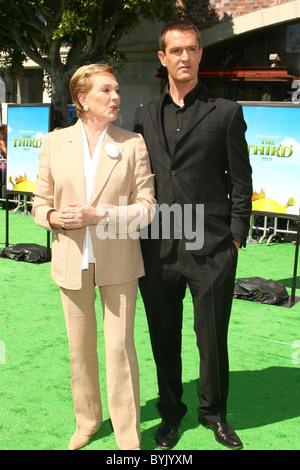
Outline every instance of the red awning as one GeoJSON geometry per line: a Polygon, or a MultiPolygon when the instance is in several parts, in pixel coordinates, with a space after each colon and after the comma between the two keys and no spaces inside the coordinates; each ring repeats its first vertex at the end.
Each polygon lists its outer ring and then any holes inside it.
{"type": "Polygon", "coordinates": [[[199,76],[204,79],[210,79],[251,81],[288,81],[292,82],[298,78],[288,74],[286,67],[252,67],[248,68],[244,68],[223,70],[210,70],[202,71],[198,72],[199,76]]]}

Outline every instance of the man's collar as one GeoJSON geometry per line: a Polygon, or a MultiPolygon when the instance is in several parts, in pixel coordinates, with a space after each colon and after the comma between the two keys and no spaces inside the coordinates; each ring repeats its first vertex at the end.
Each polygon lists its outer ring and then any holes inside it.
{"type": "MultiPolygon", "coordinates": [[[[184,106],[188,105],[193,104],[199,95],[199,92],[202,86],[201,81],[199,80],[196,86],[189,92],[185,95],[184,100],[184,106]]],[[[164,99],[165,103],[169,101],[169,102],[173,102],[172,96],[171,96],[169,88],[169,82],[166,86],[164,99]]]]}

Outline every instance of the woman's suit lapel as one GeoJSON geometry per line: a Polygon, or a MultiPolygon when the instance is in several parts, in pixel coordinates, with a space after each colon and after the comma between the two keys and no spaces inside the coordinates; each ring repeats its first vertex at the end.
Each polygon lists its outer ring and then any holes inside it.
{"type": "MultiPolygon", "coordinates": [[[[100,154],[97,168],[95,176],[93,189],[90,203],[93,204],[103,189],[108,180],[111,173],[122,157],[123,144],[118,143],[118,128],[114,127],[109,124],[100,150],[100,154]],[[105,149],[106,143],[114,143],[118,148],[120,153],[118,157],[112,157],[108,155],[105,149]]],[[[69,174],[78,197],[78,202],[85,205],[87,203],[86,198],[85,181],[83,157],[83,142],[80,122],[78,120],[76,124],[70,128],[68,143],[68,147],[66,150],[65,160],[66,164],[66,170],[69,174]]]]}
{"type": "Polygon", "coordinates": [[[94,185],[91,198],[91,205],[98,198],[106,184],[112,172],[122,157],[123,144],[118,141],[118,128],[113,126],[109,124],[104,138],[101,146],[99,159],[94,181],[94,185]],[[117,157],[109,156],[105,148],[107,143],[112,143],[117,147],[119,151],[119,155],[117,157]]]}
{"type": "Polygon", "coordinates": [[[80,121],[78,120],[76,124],[70,128],[69,136],[65,153],[64,157],[65,163],[65,171],[69,174],[76,193],[78,197],[78,203],[85,205],[86,203],[85,179],[84,172],[83,149],[83,141],[82,137],[80,121]]]}

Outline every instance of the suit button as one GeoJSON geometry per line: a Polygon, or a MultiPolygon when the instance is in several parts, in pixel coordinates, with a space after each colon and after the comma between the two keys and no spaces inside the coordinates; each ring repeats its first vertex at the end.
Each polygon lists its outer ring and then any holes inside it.
{"type": "Polygon", "coordinates": [[[171,176],[175,176],[176,175],[176,171],[175,170],[171,170],[171,173],[170,171],[171,176]]]}
{"type": "Polygon", "coordinates": [[[175,198],[173,197],[171,197],[170,200],[171,203],[174,203],[175,202],[175,198]]]}

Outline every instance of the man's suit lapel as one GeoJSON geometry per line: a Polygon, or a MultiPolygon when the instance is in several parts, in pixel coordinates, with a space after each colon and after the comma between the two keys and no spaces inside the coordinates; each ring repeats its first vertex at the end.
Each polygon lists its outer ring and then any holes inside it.
{"type": "Polygon", "coordinates": [[[196,100],[196,101],[193,107],[193,110],[190,116],[186,126],[185,126],[178,142],[194,129],[194,127],[204,120],[207,115],[214,109],[215,109],[215,105],[214,101],[210,101],[204,102],[200,100],[196,100]]]}
{"type": "MultiPolygon", "coordinates": [[[[178,142],[188,134],[199,123],[215,108],[215,97],[208,92],[203,86],[200,90],[199,95],[194,105],[192,113],[186,126],[182,133],[178,142]]],[[[162,106],[164,101],[165,94],[163,94],[157,104],[150,109],[150,115],[155,129],[158,135],[160,141],[164,148],[167,153],[171,156],[168,147],[164,131],[162,106]]]]}
{"type": "Polygon", "coordinates": [[[150,107],[149,112],[153,125],[154,128],[163,147],[167,154],[171,157],[168,146],[164,131],[163,116],[162,108],[165,96],[165,94],[163,94],[160,98],[158,102],[154,106],[150,107]]]}
{"type": "Polygon", "coordinates": [[[193,108],[192,112],[189,118],[188,122],[183,131],[178,142],[194,129],[194,127],[204,120],[207,115],[214,110],[216,106],[215,104],[216,96],[209,91],[204,85],[199,82],[198,85],[198,94],[195,102],[193,108]]]}

